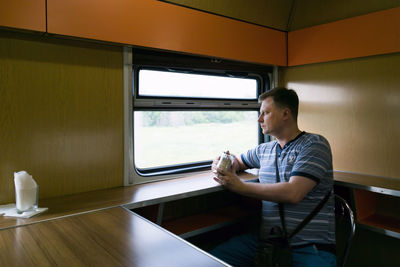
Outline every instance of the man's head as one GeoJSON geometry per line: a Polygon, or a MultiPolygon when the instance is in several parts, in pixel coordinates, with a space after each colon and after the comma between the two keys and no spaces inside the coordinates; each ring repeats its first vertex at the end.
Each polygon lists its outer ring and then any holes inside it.
{"type": "Polygon", "coordinates": [[[278,87],[264,93],[259,96],[259,101],[261,104],[259,122],[264,134],[270,134],[274,136],[281,134],[284,128],[295,126],[297,127],[297,118],[299,101],[296,92],[282,87],[278,87]]]}
{"type": "Polygon", "coordinates": [[[299,100],[297,95],[295,91],[291,89],[288,89],[284,87],[277,87],[264,93],[259,96],[258,100],[260,104],[266,99],[266,98],[271,97],[275,105],[280,109],[287,108],[290,110],[292,117],[296,122],[297,120],[298,112],[299,100]]]}

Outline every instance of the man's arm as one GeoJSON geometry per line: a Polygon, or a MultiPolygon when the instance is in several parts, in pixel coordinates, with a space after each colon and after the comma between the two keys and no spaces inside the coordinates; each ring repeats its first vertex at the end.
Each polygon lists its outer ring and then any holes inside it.
{"type": "Polygon", "coordinates": [[[234,157],[234,161],[232,165],[232,168],[238,172],[239,171],[243,171],[249,168],[243,163],[243,162],[240,156],[239,157],[235,156],[234,157]]]}
{"type": "Polygon", "coordinates": [[[317,183],[309,178],[300,176],[292,176],[288,182],[285,182],[273,184],[247,183],[241,181],[234,171],[228,172],[218,169],[218,173],[213,179],[230,190],[243,195],[263,200],[276,202],[291,203],[299,203],[305,196],[317,183]]]}
{"type": "Polygon", "coordinates": [[[317,183],[309,178],[300,176],[292,176],[288,182],[284,182],[280,183],[272,184],[246,183],[242,182],[244,185],[238,188],[238,193],[251,197],[263,200],[278,202],[289,203],[295,204],[300,202],[314,187],[317,183]]]}

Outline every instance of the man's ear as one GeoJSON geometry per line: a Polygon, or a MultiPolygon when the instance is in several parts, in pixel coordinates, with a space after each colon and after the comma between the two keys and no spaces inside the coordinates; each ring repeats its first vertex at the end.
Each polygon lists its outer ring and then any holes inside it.
{"type": "Polygon", "coordinates": [[[289,108],[284,108],[283,111],[283,115],[285,119],[286,119],[290,118],[291,114],[291,112],[289,108]]]}

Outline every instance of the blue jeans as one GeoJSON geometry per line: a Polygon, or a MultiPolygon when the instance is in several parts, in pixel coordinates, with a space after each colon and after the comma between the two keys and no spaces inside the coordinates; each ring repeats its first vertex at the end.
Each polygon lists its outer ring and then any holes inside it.
{"type": "MultiPolygon", "coordinates": [[[[212,255],[235,267],[247,267],[254,266],[254,260],[255,254],[258,244],[258,233],[249,233],[234,237],[218,246],[209,252],[212,255]]],[[[293,267],[336,267],[336,256],[330,252],[318,250],[312,245],[294,249],[292,251],[292,259],[293,267]]]]}

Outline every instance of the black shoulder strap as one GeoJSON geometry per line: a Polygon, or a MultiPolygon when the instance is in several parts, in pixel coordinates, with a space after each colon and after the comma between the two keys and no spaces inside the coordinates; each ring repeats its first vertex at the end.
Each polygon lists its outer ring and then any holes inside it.
{"type": "MultiPolygon", "coordinates": [[[[278,202],[279,210],[279,211],[282,227],[282,229],[286,238],[288,237],[284,215],[284,210],[283,203],[278,202]]],[[[276,146],[275,164],[276,172],[276,183],[279,183],[280,181],[280,177],[278,165],[278,148],[279,144],[277,141],[276,146]]]]}
{"type": "MultiPolygon", "coordinates": [[[[284,215],[284,208],[283,203],[278,203],[279,208],[279,212],[282,226],[285,236],[289,239],[291,238],[301,230],[314,216],[318,213],[328,200],[331,193],[330,189],[325,196],[314,209],[293,231],[288,235],[286,228],[286,225],[284,215]]],[[[276,143],[276,154],[275,161],[276,175],[276,179],[277,183],[280,182],[280,178],[278,164],[278,149],[279,143],[276,143]]]]}

